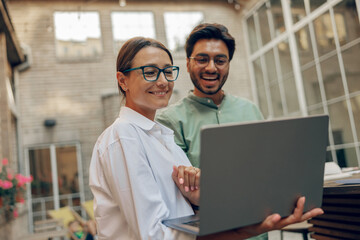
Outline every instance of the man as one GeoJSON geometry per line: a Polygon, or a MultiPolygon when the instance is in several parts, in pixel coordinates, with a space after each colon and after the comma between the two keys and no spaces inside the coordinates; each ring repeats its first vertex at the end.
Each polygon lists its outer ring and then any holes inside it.
{"type": "Polygon", "coordinates": [[[172,105],[164,110],[157,116],[156,120],[174,130],[175,141],[184,151],[193,165],[199,168],[200,140],[200,128],[204,125],[259,120],[263,119],[261,112],[254,104],[247,100],[223,92],[222,87],[226,82],[228,75],[230,66],[230,62],[233,56],[235,48],[235,40],[229,33],[225,26],[218,24],[201,24],[193,29],[188,38],[185,46],[187,58],[187,70],[194,85],[194,90],[189,93],[187,97],[172,105]]]}
{"type": "MultiPolygon", "coordinates": [[[[228,76],[230,65],[235,49],[235,40],[229,33],[225,26],[218,24],[200,24],[193,29],[188,38],[185,46],[187,58],[187,70],[194,85],[194,90],[189,93],[186,97],[162,111],[156,118],[156,120],[174,130],[175,142],[184,150],[194,167],[199,167],[200,143],[200,129],[203,125],[260,120],[263,119],[261,112],[254,104],[247,100],[225,93],[222,88],[226,81],[228,76]]],[[[252,239],[267,239],[267,234],[264,234],[252,239]]]]}

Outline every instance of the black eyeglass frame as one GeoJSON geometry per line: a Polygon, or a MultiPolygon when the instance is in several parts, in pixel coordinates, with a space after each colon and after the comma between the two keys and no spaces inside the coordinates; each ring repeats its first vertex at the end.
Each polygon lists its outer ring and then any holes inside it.
{"type": "Polygon", "coordinates": [[[125,70],[124,69],[123,73],[129,72],[135,70],[141,69],[142,71],[143,76],[145,80],[149,82],[153,82],[157,81],[159,77],[161,72],[163,72],[164,75],[166,80],[169,82],[173,82],[177,80],[179,73],[179,67],[177,66],[169,66],[162,69],[159,68],[155,66],[145,65],[147,66],[142,66],[125,70]],[[146,78],[144,70],[146,67],[150,67],[158,69],[158,73],[155,80],[149,80],[146,78]],[[166,75],[165,72],[166,69],[170,69],[168,68],[176,69],[177,71],[176,78],[175,76],[173,80],[169,80],[166,75]]]}
{"type": "Polygon", "coordinates": [[[209,62],[210,64],[211,59],[213,60],[216,67],[221,68],[222,68],[229,64],[230,60],[225,56],[219,56],[211,57],[207,55],[198,55],[194,57],[189,57],[189,59],[191,59],[195,60],[196,64],[202,67],[208,66],[209,62]],[[218,64],[217,60],[220,58],[227,60],[222,64],[218,64]],[[205,63],[199,63],[199,60],[200,58],[207,59],[207,62],[205,63]]]}

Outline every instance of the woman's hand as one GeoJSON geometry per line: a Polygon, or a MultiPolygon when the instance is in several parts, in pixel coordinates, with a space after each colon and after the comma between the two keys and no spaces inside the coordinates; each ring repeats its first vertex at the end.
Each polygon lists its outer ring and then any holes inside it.
{"type": "Polygon", "coordinates": [[[198,237],[198,239],[207,239],[205,240],[219,239],[223,240],[230,239],[239,239],[237,240],[246,239],[270,231],[275,230],[279,230],[288,225],[305,221],[311,218],[315,217],[324,213],[322,209],[318,208],[313,209],[305,213],[303,213],[305,201],[305,197],[300,197],[297,202],[297,205],[292,215],[285,218],[281,218],[280,214],[273,214],[269,216],[261,223],[240,228],[233,230],[222,232],[201,237],[198,237]]]}
{"type": "Polygon", "coordinates": [[[193,204],[198,206],[199,205],[200,195],[200,170],[201,169],[190,166],[181,166],[183,165],[176,167],[175,165],[173,168],[172,178],[183,195],[185,197],[193,204]]]}

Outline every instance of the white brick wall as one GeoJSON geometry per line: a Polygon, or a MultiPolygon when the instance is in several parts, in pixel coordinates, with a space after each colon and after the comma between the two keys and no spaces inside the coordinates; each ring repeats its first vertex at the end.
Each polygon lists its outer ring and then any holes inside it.
{"type": "MultiPolygon", "coordinates": [[[[125,8],[121,8],[117,1],[62,1],[40,0],[36,1],[16,0],[8,0],[8,6],[14,27],[20,42],[29,45],[32,51],[32,64],[31,68],[20,74],[19,98],[20,124],[22,131],[22,141],[24,146],[71,141],[79,141],[81,145],[84,175],[84,181],[87,197],[91,196],[88,187],[88,168],[94,143],[106,125],[105,118],[109,121],[109,117],[104,115],[104,104],[101,97],[104,91],[117,90],[115,74],[115,67],[116,55],[113,49],[111,19],[111,11],[153,11],[155,18],[157,39],[165,43],[166,39],[163,18],[163,12],[168,11],[203,11],[206,22],[215,22],[225,24],[237,41],[237,49],[232,62],[228,81],[225,85],[225,90],[236,95],[251,98],[251,91],[242,37],[241,13],[234,10],[233,6],[226,2],[222,3],[209,1],[207,3],[194,1],[182,3],[181,1],[167,2],[148,1],[134,2],[129,1],[125,8]],[[99,60],[92,62],[83,62],[61,63],[56,59],[55,50],[54,27],[53,15],[54,11],[80,11],[98,11],[100,16],[103,50],[103,55],[99,60]],[[43,123],[46,118],[55,118],[58,124],[51,129],[45,129],[43,123]]],[[[175,85],[178,92],[173,97],[172,102],[181,98],[193,87],[186,71],[185,54],[176,54],[174,62],[181,67],[180,76],[175,85]]]]}

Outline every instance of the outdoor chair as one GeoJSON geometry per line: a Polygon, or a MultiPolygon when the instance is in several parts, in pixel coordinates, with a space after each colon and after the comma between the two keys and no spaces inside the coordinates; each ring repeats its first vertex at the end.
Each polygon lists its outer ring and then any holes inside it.
{"type": "MultiPolygon", "coordinates": [[[[71,237],[75,237],[73,238],[77,239],[79,238],[75,236],[75,234],[68,229],[69,223],[74,221],[76,220],[79,222],[81,226],[85,226],[86,224],[86,220],[83,219],[78,213],[68,206],[64,207],[63,207],[57,210],[50,210],[48,211],[48,215],[53,219],[55,219],[63,222],[61,223],[67,228],[69,235],[67,236],[71,237]]],[[[82,230],[84,233],[84,238],[80,238],[83,239],[85,238],[87,233],[87,229],[83,227],[82,230]]]]}
{"type": "Polygon", "coordinates": [[[85,210],[90,219],[95,220],[94,214],[93,201],[94,200],[88,200],[90,201],[86,201],[81,204],[81,205],[85,210]]]}

